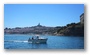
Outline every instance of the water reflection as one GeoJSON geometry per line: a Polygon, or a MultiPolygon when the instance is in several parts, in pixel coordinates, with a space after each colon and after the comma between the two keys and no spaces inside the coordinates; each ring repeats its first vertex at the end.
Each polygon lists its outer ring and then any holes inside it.
{"type": "Polygon", "coordinates": [[[47,45],[47,43],[42,43],[38,44],[32,43],[28,43],[29,47],[31,47],[31,49],[39,49],[48,48],[47,45]]]}

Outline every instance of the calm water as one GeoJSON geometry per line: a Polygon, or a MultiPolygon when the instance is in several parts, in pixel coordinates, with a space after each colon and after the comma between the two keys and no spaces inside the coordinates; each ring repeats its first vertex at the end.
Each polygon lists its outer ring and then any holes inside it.
{"type": "Polygon", "coordinates": [[[42,37],[48,38],[47,43],[48,44],[36,44],[28,43],[28,41],[27,41],[29,37],[32,37],[29,35],[4,35],[4,48],[7,49],[84,49],[84,37],[79,37],[65,36],[47,36],[49,35],[43,36],[42,34],[42,37]]]}

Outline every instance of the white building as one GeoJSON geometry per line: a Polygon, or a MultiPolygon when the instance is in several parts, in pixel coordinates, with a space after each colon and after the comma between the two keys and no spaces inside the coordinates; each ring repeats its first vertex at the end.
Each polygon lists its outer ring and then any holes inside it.
{"type": "Polygon", "coordinates": [[[84,24],[84,13],[80,15],[80,23],[83,24],[84,24]]]}

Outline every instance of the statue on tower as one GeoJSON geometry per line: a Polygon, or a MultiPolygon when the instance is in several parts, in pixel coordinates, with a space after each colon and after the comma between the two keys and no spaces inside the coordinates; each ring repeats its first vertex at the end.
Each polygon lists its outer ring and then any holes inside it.
{"type": "Polygon", "coordinates": [[[40,22],[38,25],[40,26],[40,22]]]}
{"type": "Polygon", "coordinates": [[[40,22],[37,26],[41,27],[40,22]]]}

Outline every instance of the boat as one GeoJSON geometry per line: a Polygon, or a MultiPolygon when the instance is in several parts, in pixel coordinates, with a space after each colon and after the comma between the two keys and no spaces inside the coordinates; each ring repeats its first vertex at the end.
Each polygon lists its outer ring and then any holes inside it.
{"type": "Polygon", "coordinates": [[[47,43],[47,38],[45,38],[38,36],[33,36],[33,37],[28,39],[28,42],[31,43],[39,43],[37,44],[43,43],[41,44],[47,43]]]}

